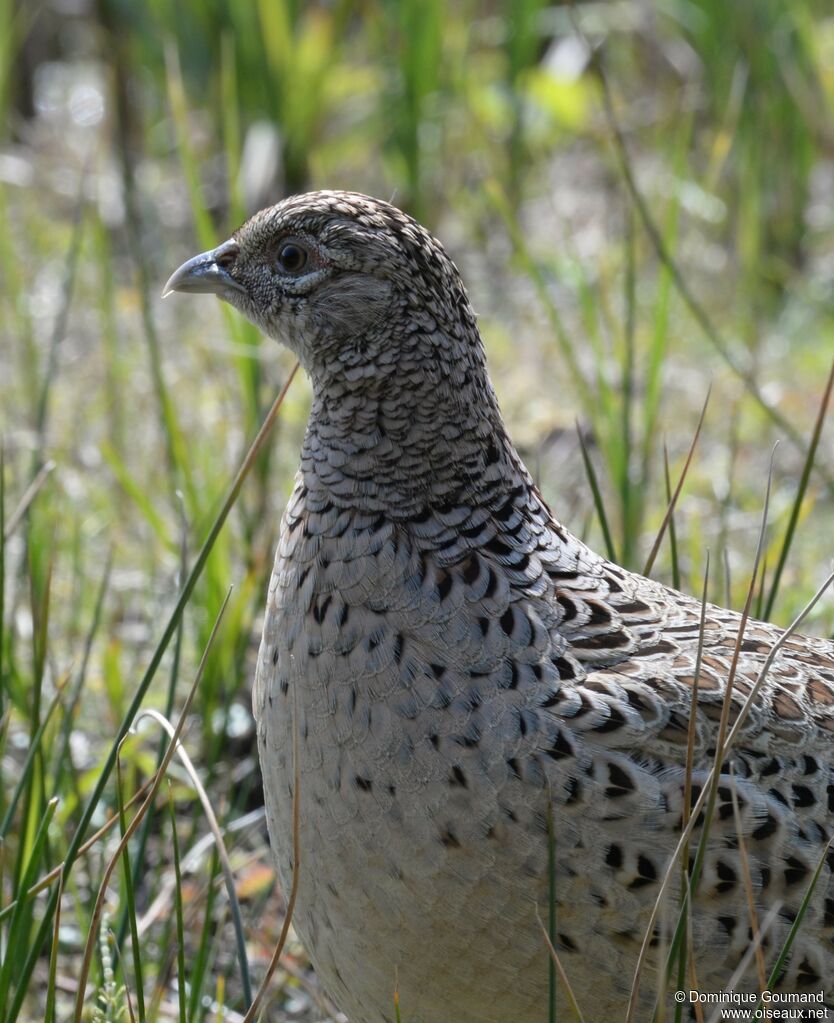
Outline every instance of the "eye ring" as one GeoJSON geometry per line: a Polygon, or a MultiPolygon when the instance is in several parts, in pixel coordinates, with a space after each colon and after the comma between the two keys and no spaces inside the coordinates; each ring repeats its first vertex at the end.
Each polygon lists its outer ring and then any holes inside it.
{"type": "Polygon", "coordinates": [[[287,242],[281,246],[278,255],[278,263],[281,270],[286,273],[291,274],[296,274],[303,270],[308,261],[308,253],[302,246],[294,242],[287,242]]]}

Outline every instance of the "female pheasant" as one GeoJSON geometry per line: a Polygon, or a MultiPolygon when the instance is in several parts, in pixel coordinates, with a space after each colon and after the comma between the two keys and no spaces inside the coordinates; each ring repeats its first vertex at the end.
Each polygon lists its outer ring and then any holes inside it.
{"type": "MultiPolygon", "coordinates": [[[[393,206],[360,194],[326,191],[293,197],[255,215],[227,242],[178,268],[165,291],[214,292],[295,353],[312,380],[314,398],[296,482],[285,513],[267,607],[253,696],[270,832],[285,892],[292,877],[293,716],[296,712],[300,773],[301,851],[296,925],[326,989],[353,1023],[393,1023],[396,989],[404,1023],[543,1023],[547,1018],[549,957],[536,914],[546,917],[551,895],[548,855],[553,851],[556,949],[587,1021],[623,1019],[641,943],[684,817],[686,747],[699,638],[701,603],[611,563],[591,551],[554,519],[507,435],[487,372],[476,321],[458,272],[437,239],[393,206]]],[[[759,679],[781,630],[756,621],[745,629],[730,703],[730,722],[760,682],[723,770],[690,929],[700,991],[721,991],[742,962],[753,934],[739,839],[742,834],[768,970],[781,949],[834,828],[834,643],[790,636],[759,679]]],[[[829,851],[777,990],[831,1002],[834,973],[834,852],[829,851]]],[[[740,619],[735,612],[708,606],[697,691],[693,799],[710,770],[740,619]]],[[[649,1019],[679,902],[674,886],[654,928],[638,1018],[649,1019]]],[[[757,987],[755,963],[733,981],[739,992],[757,987]]]]}

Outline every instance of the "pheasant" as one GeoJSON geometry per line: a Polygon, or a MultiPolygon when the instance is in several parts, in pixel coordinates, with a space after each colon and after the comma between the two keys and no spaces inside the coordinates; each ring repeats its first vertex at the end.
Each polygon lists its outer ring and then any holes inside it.
{"type": "MultiPolygon", "coordinates": [[[[385,202],[354,193],[322,191],[289,198],[253,216],[226,243],[185,263],[169,280],[165,291],[215,293],[296,354],[313,384],[312,409],[271,579],[253,695],[270,835],[284,891],[292,880],[293,737],[300,771],[300,856],[295,926],[327,991],[353,1023],[394,1023],[396,993],[404,1023],[543,1023],[547,1018],[550,958],[539,920],[555,909],[554,945],[586,1020],[624,1019],[644,934],[648,944],[637,1019],[650,1019],[680,905],[678,865],[659,914],[651,913],[686,819],[685,799],[695,800],[708,781],[741,618],[623,569],[593,552],[553,517],[507,434],[487,371],[476,320],[457,269],[437,240],[411,218],[385,202]],[[697,670],[693,758],[687,786],[687,742],[697,670]]],[[[699,990],[757,989],[750,939],[755,933],[771,970],[822,857],[827,856],[775,991],[832,1003],[834,971],[834,852],[826,850],[834,825],[834,642],[784,634],[773,625],[751,621],[744,630],[728,708],[730,724],[743,718],[723,764],[689,927],[699,990]],[[758,921],[751,922],[748,878],[758,921]]],[[[704,827],[701,812],[689,839],[692,857],[704,827]]]]}

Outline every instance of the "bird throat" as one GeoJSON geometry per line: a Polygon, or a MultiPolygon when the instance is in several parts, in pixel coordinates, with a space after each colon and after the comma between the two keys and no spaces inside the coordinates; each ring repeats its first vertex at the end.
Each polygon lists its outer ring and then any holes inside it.
{"type": "Polygon", "coordinates": [[[431,509],[488,502],[518,481],[519,460],[506,433],[491,384],[480,361],[451,370],[426,373],[426,369],[401,358],[394,371],[365,378],[329,375],[327,380],[314,380],[314,397],[302,452],[301,468],[308,491],[326,496],[338,506],[372,509],[402,520],[415,517],[431,509]]]}

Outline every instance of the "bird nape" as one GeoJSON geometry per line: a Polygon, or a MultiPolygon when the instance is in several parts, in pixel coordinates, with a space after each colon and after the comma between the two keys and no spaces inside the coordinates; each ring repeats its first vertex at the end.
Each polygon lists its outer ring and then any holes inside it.
{"type": "MultiPolygon", "coordinates": [[[[270,834],[284,892],[292,879],[293,734],[298,735],[300,858],[295,926],[327,991],[353,1023],[392,1023],[395,984],[406,1023],[539,1023],[547,1017],[550,959],[537,915],[555,905],[554,947],[587,1020],[624,1019],[644,937],[648,944],[637,1019],[649,1019],[681,910],[680,867],[673,868],[657,914],[653,912],[688,816],[687,797],[696,810],[689,848],[704,847],[688,925],[698,990],[758,990],[752,944],[759,940],[768,972],[778,959],[832,833],[834,778],[834,643],[791,635],[768,666],[768,655],[783,633],[768,623],[748,622],[727,695],[741,618],[733,611],[707,605],[702,636],[700,602],[595,555],[553,517],[507,435],[486,368],[483,346],[459,272],[435,237],[390,204],[354,193],[323,191],[292,197],[251,217],[226,243],[183,264],[165,290],[215,293],[296,354],[313,382],[313,402],[293,493],[285,511],[269,594],[253,695],[270,834]],[[712,815],[698,811],[714,760],[725,694],[730,725],[742,718],[733,746],[721,763],[712,815]],[[694,705],[694,758],[687,778],[687,744],[700,639],[704,642],[694,705]]],[[[831,1007],[834,972],[834,852],[829,852],[774,990],[831,1007]]]]}

